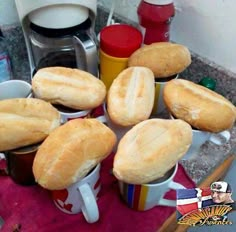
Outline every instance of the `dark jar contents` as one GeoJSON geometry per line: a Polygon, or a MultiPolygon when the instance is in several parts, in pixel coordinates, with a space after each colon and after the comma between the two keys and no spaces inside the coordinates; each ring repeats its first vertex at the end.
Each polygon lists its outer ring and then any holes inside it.
{"type": "Polygon", "coordinates": [[[67,107],[63,105],[57,104],[53,104],[54,107],[59,111],[65,113],[74,113],[82,111],[78,109],[72,109],[74,108],[67,107]]]}

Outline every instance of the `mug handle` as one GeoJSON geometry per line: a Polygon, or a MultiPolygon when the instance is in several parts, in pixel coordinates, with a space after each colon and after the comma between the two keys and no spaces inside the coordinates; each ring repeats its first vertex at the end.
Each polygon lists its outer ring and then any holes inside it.
{"type": "Polygon", "coordinates": [[[216,134],[213,134],[210,136],[209,141],[210,141],[215,144],[218,145],[220,145],[224,144],[229,141],[230,137],[231,136],[229,131],[223,131],[216,134]]]}
{"type": "Polygon", "coordinates": [[[92,74],[96,77],[98,76],[98,67],[97,63],[98,59],[97,54],[97,47],[95,42],[91,36],[86,32],[81,32],[74,36],[73,39],[75,45],[75,49],[77,65],[78,68],[86,71],[91,73],[92,74]],[[81,52],[84,59],[85,60],[84,64],[81,64],[81,52]]]}
{"type": "MultiPolygon", "coordinates": [[[[158,205],[169,206],[176,207],[176,200],[171,200],[165,199],[162,197],[158,203],[158,205]]],[[[171,181],[168,187],[171,189],[175,190],[180,189],[186,189],[182,184],[172,181],[171,181]]]]}
{"type": "MultiPolygon", "coordinates": [[[[2,168],[0,166],[0,176],[4,176],[8,175],[7,170],[7,168],[6,167],[2,168]]],[[[0,161],[4,160],[6,163],[6,158],[4,153],[0,153],[0,161]]]]}
{"type": "Polygon", "coordinates": [[[85,184],[80,185],[77,189],[79,192],[83,201],[83,203],[81,209],[85,218],[88,223],[92,223],[96,222],[99,218],[99,213],[97,203],[94,195],[89,184],[87,183],[83,183],[85,184]]]}

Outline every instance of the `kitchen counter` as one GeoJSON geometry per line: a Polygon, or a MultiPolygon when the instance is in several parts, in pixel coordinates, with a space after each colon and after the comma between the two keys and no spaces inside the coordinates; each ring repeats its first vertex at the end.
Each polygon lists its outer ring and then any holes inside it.
{"type": "Polygon", "coordinates": [[[236,153],[236,126],[234,126],[234,127],[231,131],[231,137],[228,143],[225,144],[220,146],[215,145],[210,142],[206,142],[201,148],[200,152],[197,157],[196,157],[191,158],[193,159],[180,161],[180,162],[184,167],[189,176],[194,180],[194,182],[198,185],[207,178],[209,174],[213,172],[223,161],[231,155],[236,153]]]}
{"type": "MultiPolygon", "coordinates": [[[[212,143],[208,142],[204,144],[198,156],[186,161],[180,161],[189,175],[195,182],[197,184],[201,183],[208,175],[230,155],[234,153],[235,155],[236,147],[236,124],[231,131],[231,137],[228,143],[220,146],[213,145],[212,143]]],[[[228,99],[234,104],[236,104],[236,74],[230,72],[200,57],[193,53],[192,53],[192,63],[184,72],[180,74],[180,78],[188,79],[197,83],[202,77],[209,76],[214,78],[217,82],[216,92],[220,93],[228,99]]],[[[14,26],[2,27],[3,32],[9,45],[8,49],[10,54],[13,68],[14,79],[22,79],[30,82],[30,72],[24,40],[20,25],[16,25],[14,26]]],[[[105,25],[108,13],[98,8],[98,14],[96,28],[97,33],[100,29],[101,25],[105,25]]]]}

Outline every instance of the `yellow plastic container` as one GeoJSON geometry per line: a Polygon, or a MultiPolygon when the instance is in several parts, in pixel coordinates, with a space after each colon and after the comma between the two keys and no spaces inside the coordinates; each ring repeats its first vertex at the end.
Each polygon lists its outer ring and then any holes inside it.
{"type": "Polygon", "coordinates": [[[118,75],[120,72],[126,68],[127,68],[128,62],[128,58],[123,58],[113,57],[104,53],[100,48],[99,52],[100,64],[100,78],[103,82],[108,90],[110,87],[113,81],[118,75]]]}
{"type": "Polygon", "coordinates": [[[142,33],[136,28],[130,25],[124,24],[115,24],[104,27],[101,31],[100,36],[100,48],[99,52],[100,62],[100,68],[99,72],[100,78],[103,81],[107,88],[108,91],[113,81],[119,74],[122,70],[126,69],[128,64],[128,60],[131,54],[141,46],[142,42],[142,33]]]}

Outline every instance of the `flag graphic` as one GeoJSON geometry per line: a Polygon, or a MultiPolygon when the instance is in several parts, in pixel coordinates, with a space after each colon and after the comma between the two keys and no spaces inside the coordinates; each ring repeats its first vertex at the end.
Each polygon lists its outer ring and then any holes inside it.
{"type": "Polygon", "coordinates": [[[179,218],[197,209],[202,209],[208,206],[214,205],[214,203],[212,200],[210,188],[194,188],[192,189],[180,189],[176,190],[177,192],[177,203],[176,201],[177,217],[179,218]]]}

